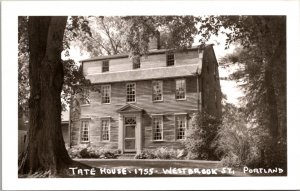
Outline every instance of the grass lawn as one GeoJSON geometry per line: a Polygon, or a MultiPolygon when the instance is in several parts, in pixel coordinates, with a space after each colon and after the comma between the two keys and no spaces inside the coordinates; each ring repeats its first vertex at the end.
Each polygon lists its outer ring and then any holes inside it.
{"type": "Polygon", "coordinates": [[[90,166],[90,169],[80,169],[75,167],[69,170],[73,177],[139,177],[203,177],[208,177],[215,176],[213,177],[224,176],[248,176],[242,173],[235,170],[231,171],[227,168],[223,168],[219,161],[209,161],[167,160],[150,160],[130,159],[126,160],[114,159],[108,159],[103,160],[95,159],[80,159],[75,160],[86,165],[90,166]]]}

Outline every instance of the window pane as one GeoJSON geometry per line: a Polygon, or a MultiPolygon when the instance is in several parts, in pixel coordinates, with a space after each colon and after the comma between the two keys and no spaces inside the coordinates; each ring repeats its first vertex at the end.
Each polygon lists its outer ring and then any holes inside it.
{"type": "Polygon", "coordinates": [[[102,72],[108,72],[109,70],[109,62],[110,61],[106,60],[102,62],[102,72]]]}
{"type": "Polygon", "coordinates": [[[136,90],[135,85],[134,83],[130,83],[126,85],[127,92],[127,96],[126,101],[129,102],[135,102],[135,96],[136,90]]]}
{"type": "Polygon", "coordinates": [[[89,130],[88,125],[89,127],[89,122],[87,121],[82,121],[81,126],[81,141],[85,142],[88,141],[89,141],[89,130]]]}
{"type": "Polygon", "coordinates": [[[163,138],[163,121],[162,117],[154,117],[153,120],[153,139],[156,140],[162,140],[163,138]]]}
{"type": "Polygon", "coordinates": [[[167,66],[173,66],[174,64],[174,59],[175,61],[174,57],[174,53],[168,53],[167,56],[166,60],[167,58],[167,66]]]}
{"type": "Polygon", "coordinates": [[[162,101],[163,85],[162,81],[153,81],[153,96],[152,94],[153,101],[162,101]]]}
{"type": "Polygon", "coordinates": [[[176,116],[176,122],[175,120],[176,125],[177,139],[183,139],[185,138],[186,128],[186,116],[176,116]]]}
{"type": "Polygon", "coordinates": [[[176,99],[185,99],[186,93],[186,87],[185,80],[183,79],[179,80],[176,80],[176,90],[175,95],[176,99]]]}
{"type": "Polygon", "coordinates": [[[101,123],[101,130],[102,140],[105,141],[109,140],[109,125],[110,127],[109,121],[110,123],[109,119],[104,119],[106,120],[102,120],[101,123]]]}
{"type": "Polygon", "coordinates": [[[105,86],[101,86],[101,93],[102,99],[102,103],[110,103],[110,99],[111,91],[110,85],[103,85],[105,86]]]}
{"type": "Polygon", "coordinates": [[[140,56],[135,56],[133,59],[133,69],[141,68],[140,67],[140,56]]]}

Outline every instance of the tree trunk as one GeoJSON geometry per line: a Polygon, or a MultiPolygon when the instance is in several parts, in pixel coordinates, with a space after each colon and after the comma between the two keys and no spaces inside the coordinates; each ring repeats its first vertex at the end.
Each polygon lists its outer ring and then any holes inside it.
{"type": "Polygon", "coordinates": [[[61,60],[62,43],[67,19],[67,17],[29,17],[29,50],[30,54],[29,63],[29,78],[31,90],[30,91],[29,110],[30,112],[28,145],[19,168],[20,173],[50,172],[50,174],[55,174],[72,162],[65,148],[61,127],[61,94],[63,82],[63,68],[61,60]]]}

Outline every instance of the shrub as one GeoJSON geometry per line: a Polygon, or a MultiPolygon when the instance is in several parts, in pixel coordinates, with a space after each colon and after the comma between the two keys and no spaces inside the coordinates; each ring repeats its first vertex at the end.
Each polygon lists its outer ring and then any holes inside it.
{"type": "Polygon", "coordinates": [[[105,159],[112,158],[116,158],[120,151],[118,150],[114,150],[101,147],[95,147],[84,145],[80,145],[68,149],[69,156],[72,158],[101,158],[105,159]]]}
{"type": "Polygon", "coordinates": [[[153,159],[157,158],[154,154],[146,150],[144,151],[140,152],[142,153],[136,154],[134,158],[137,159],[153,159]]]}
{"type": "Polygon", "coordinates": [[[156,149],[151,149],[142,151],[142,153],[135,155],[135,159],[183,159],[186,155],[186,151],[183,149],[172,149],[165,147],[160,147],[156,149]]]}
{"type": "Polygon", "coordinates": [[[208,159],[213,160],[217,159],[216,155],[215,154],[214,149],[212,146],[213,141],[215,138],[220,125],[220,120],[215,117],[208,114],[204,112],[200,113],[196,113],[192,116],[191,125],[187,130],[187,133],[186,138],[183,142],[183,143],[185,147],[188,152],[187,157],[189,159],[202,159],[206,160],[208,159]]]}

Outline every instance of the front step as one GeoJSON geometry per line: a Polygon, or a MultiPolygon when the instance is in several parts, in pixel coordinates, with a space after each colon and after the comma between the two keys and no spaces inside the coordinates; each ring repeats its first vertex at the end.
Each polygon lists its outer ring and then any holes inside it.
{"type": "Polygon", "coordinates": [[[134,153],[123,153],[125,154],[121,154],[116,158],[121,159],[134,159],[134,158],[136,154],[134,153]]]}

